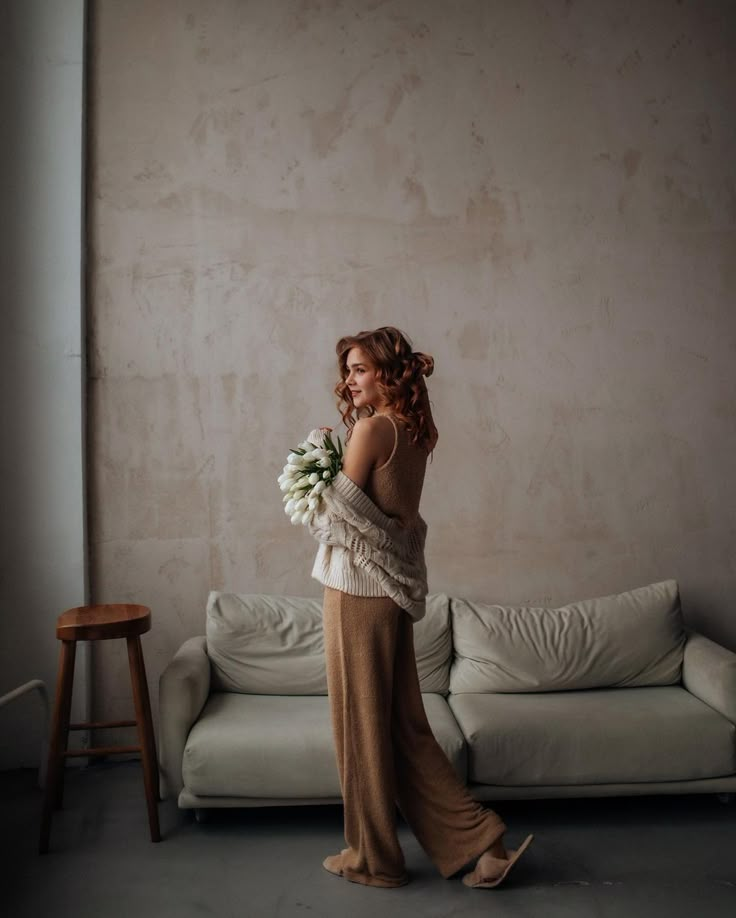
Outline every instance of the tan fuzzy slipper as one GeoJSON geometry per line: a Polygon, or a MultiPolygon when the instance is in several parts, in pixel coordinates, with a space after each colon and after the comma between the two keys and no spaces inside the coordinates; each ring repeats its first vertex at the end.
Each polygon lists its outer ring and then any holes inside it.
{"type": "Polygon", "coordinates": [[[342,852],[339,854],[328,856],[323,860],[322,866],[330,872],[338,876],[343,876],[342,861],[342,852]]]}
{"type": "Polygon", "coordinates": [[[408,874],[399,882],[386,881],[378,878],[360,878],[348,876],[345,877],[342,865],[342,856],[350,849],[344,849],[340,854],[328,856],[323,860],[322,866],[328,871],[337,876],[344,877],[351,882],[369,886],[380,887],[387,887],[392,888],[405,885],[409,882],[408,874]]]}
{"type": "Polygon", "coordinates": [[[481,874],[477,866],[475,870],[463,876],[462,881],[466,886],[477,888],[492,888],[497,886],[502,882],[521,855],[529,846],[534,836],[530,833],[518,849],[507,849],[508,859],[491,857],[493,863],[491,867],[485,866],[485,874],[481,874]]]}

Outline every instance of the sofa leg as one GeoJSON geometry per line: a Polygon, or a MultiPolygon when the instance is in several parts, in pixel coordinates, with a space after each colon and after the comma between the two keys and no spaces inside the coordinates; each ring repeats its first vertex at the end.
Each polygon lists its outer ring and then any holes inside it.
{"type": "Polygon", "coordinates": [[[717,796],[720,803],[725,804],[733,804],[736,799],[736,794],[731,792],[724,792],[722,793],[718,793],[717,796]]]}
{"type": "Polygon", "coordinates": [[[207,808],[194,808],[194,812],[197,823],[204,823],[208,821],[209,814],[207,808]]]}

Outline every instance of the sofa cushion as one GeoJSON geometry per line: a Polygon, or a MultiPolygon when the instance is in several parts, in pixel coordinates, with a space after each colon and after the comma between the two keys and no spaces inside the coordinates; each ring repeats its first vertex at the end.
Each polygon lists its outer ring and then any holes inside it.
{"type": "Polygon", "coordinates": [[[452,597],[451,602],[452,635],[455,653],[450,672],[451,693],[502,692],[531,692],[585,689],[589,688],[664,685],[680,682],[686,633],[683,625],[677,581],[667,580],[621,593],[575,602],[556,608],[493,605],[452,597]]]}
{"type": "Polygon", "coordinates": [[[322,624],[322,604],[320,600],[302,597],[270,594],[226,593],[212,590],[208,596],[206,625],[207,651],[211,664],[211,682],[213,690],[262,694],[291,695],[324,695],[327,691],[322,624]]]}
{"type": "MultiPolygon", "coordinates": [[[[193,793],[202,796],[227,796],[292,798],[341,796],[333,739],[328,696],[307,696],[303,697],[217,692],[210,695],[197,721],[190,730],[184,751],[182,772],[185,787],[193,793]]],[[[444,698],[438,694],[423,694],[424,707],[434,735],[463,782],[467,777],[465,741],[444,698]]]]}
{"type": "Polygon", "coordinates": [[[450,667],[452,656],[452,639],[450,619],[450,598],[446,593],[427,594],[426,601],[426,615],[413,625],[413,639],[421,692],[448,694],[450,685],[450,667]]]}
{"type": "MultiPolygon", "coordinates": [[[[327,686],[322,621],[322,599],[269,594],[230,593],[211,591],[207,600],[206,621],[207,652],[210,659],[213,690],[276,695],[327,695],[327,686]]],[[[425,692],[447,692],[449,688],[449,672],[451,652],[449,597],[445,594],[428,594],[425,617],[414,625],[414,643],[421,690],[425,692]]]]}
{"type": "Polygon", "coordinates": [[[620,782],[647,782],[701,779],[733,774],[736,770],[736,726],[678,685],[640,688],[605,689],[527,694],[486,693],[450,695],[448,702],[468,743],[468,781],[499,785],[553,785],[620,782]]]}

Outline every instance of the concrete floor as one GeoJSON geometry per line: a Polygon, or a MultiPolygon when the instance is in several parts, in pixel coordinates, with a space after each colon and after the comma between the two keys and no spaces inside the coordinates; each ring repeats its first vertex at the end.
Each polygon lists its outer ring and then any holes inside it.
{"type": "Polygon", "coordinates": [[[504,884],[497,889],[469,889],[460,882],[461,872],[448,881],[439,875],[403,821],[398,830],[412,882],[397,889],[368,888],[331,875],[321,867],[322,858],[343,848],[341,806],[282,807],[213,811],[209,821],[201,824],[170,800],[159,804],[163,841],[154,845],[149,839],[140,762],[110,759],[87,768],[67,768],[63,809],[54,813],[49,854],[37,854],[42,795],[35,770],[0,772],[3,918],[148,918],[182,918],[212,916],[232,918],[286,918],[290,916],[365,918],[479,916],[659,918],[723,918],[736,916],[736,804],[722,804],[715,795],[701,795],[500,802],[494,807],[510,827],[505,842],[513,848],[531,831],[536,840],[504,884]]]}

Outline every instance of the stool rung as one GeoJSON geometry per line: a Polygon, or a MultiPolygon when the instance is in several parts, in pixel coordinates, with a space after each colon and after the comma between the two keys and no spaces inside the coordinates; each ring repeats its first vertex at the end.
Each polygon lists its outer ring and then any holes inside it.
{"type": "Polygon", "coordinates": [[[130,746],[89,747],[89,749],[71,750],[66,750],[61,754],[65,757],[72,757],[77,756],[82,757],[102,755],[106,755],[118,752],[118,753],[141,752],[141,745],[132,745],[130,746]]]}
{"type": "Polygon", "coordinates": [[[70,724],[69,726],[69,730],[103,728],[112,727],[124,727],[137,725],[137,720],[122,720],[124,721],[100,722],[86,722],[70,724]]]}

